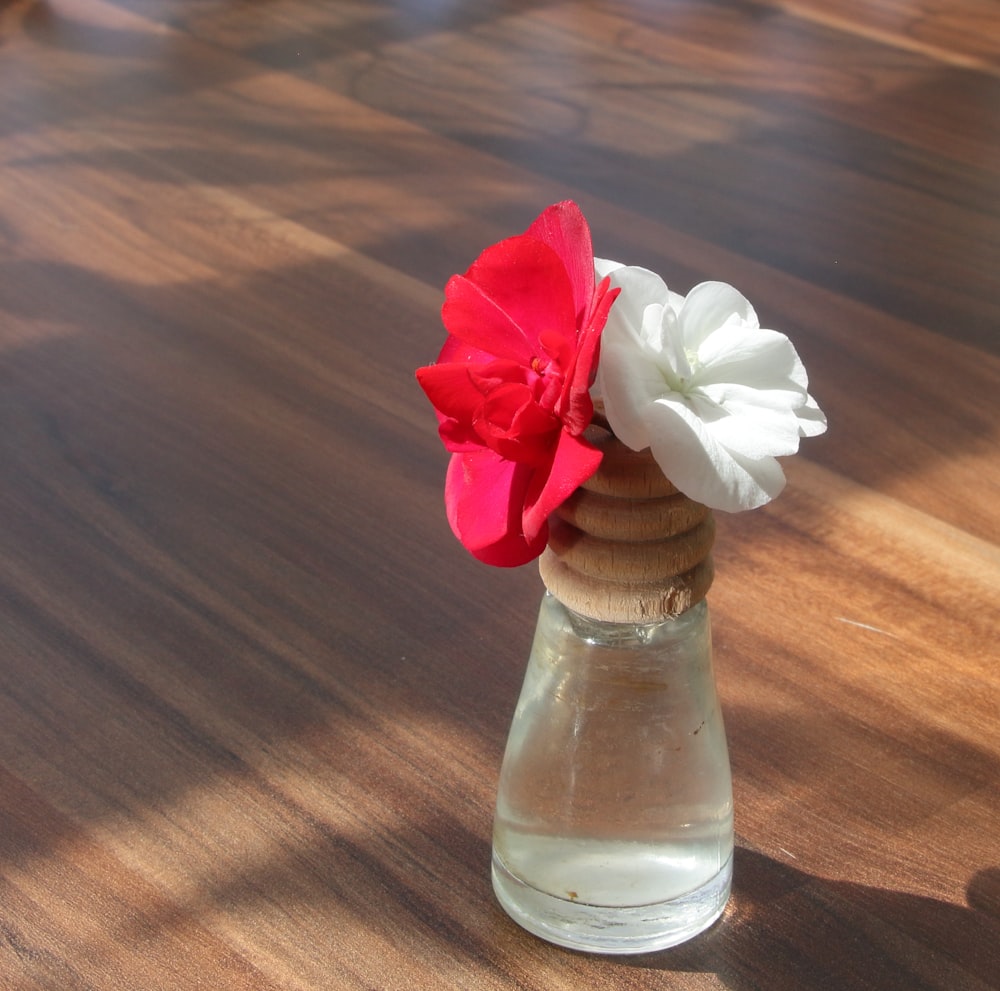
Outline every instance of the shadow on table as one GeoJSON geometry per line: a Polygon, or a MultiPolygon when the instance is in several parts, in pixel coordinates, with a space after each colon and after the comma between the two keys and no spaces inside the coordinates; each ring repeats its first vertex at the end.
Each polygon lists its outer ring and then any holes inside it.
{"type": "Polygon", "coordinates": [[[881,991],[994,987],[1000,968],[1000,866],[983,869],[974,874],[967,887],[968,908],[933,898],[814,876],[742,846],[736,853],[733,897],[722,922],[686,945],[626,961],[629,966],[667,971],[715,973],[727,988],[743,991],[765,987],[769,991],[819,989],[871,988],[881,991]]]}

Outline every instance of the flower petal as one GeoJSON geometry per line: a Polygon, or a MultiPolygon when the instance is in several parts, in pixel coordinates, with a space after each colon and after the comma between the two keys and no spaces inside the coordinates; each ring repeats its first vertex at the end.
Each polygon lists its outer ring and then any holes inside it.
{"type": "Polygon", "coordinates": [[[708,335],[719,329],[735,315],[742,324],[757,328],[759,324],[756,313],[747,299],[732,286],[721,282],[704,282],[697,285],[687,294],[679,313],[679,325],[685,347],[696,353],[708,335]]]}
{"type": "Polygon", "coordinates": [[[492,389],[475,416],[474,427],[483,442],[507,460],[542,467],[550,462],[553,442],[560,429],[560,422],[554,414],[538,405],[531,389],[522,383],[511,382],[492,389]]]}
{"type": "Polygon", "coordinates": [[[598,279],[603,278],[618,270],[627,267],[622,263],[616,262],[612,260],[594,257],[595,272],[598,279]]]}
{"type": "Polygon", "coordinates": [[[651,441],[650,448],[657,463],[671,481],[690,498],[714,509],[734,512],[757,508],[776,496],[785,485],[784,475],[777,461],[770,457],[752,459],[729,450],[714,437],[710,428],[682,402],[662,399],[646,407],[645,416],[651,441]]]}
{"type": "Polygon", "coordinates": [[[799,420],[792,409],[773,409],[750,403],[743,405],[733,405],[726,408],[726,415],[705,424],[714,439],[732,454],[754,459],[791,455],[797,453],[800,439],[799,420]]]}
{"type": "Polygon", "coordinates": [[[537,239],[523,235],[507,239],[486,249],[463,276],[453,276],[446,285],[442,319],[449,332],[467,344],[502,358],[528,365],[540,352],[539,336],[542,331],[556,331],[575,338],[574,293],[563,261],[554,250],[537,239]]]}
{"type": "Polygon", "coordinates": [[[796,411],[799,423],[800,434],[804,437],[820,436],[827,428],[827,420],[825,415],[811,396],[807,395],[805,404],[796,411]]]}
{"type": "MultiPolygon", "coordinates": [[[[660,276],[646,269],[636,266],[624,266],[602,259],[595,259],[595,266],[599,276],[610,278],[612,286],[620,289],[621,293],[610,311],[606,327],[610,330],[626,325],[637,331],[643,326],[645,311],[648,305],[653,302],[666,303],[670,294],[666,285],[660,276]]],[[[682,297],[678,297],[679,302],[683,301],[682,297]]]]}
{"type": "Polygon", "coordinates": [[[538,216],[525,233],[549,246],[560,258],[568,274],[572,293],[574,312],[574,325],[579,327],[589,322],[594,301],[595,276],[590,227],[578,205],[571,201],[563,201],[547,208],[538,216]]]}
{"type": "Polygon", "coordinates": [[[602,458],[601,452],[587,441],[564,430],[560,436],[550,468],[546,471],[538,471],[532,480],[526,495],[523,523],[524,534],[530,540],[547,530],[548,517],[560,505],[584,482],[592,476],[599,466],[602,458]]]}
{"type": "Polygon", "coordinates": [[[476,386],[475,381],[471,374],[469,365],[449,362],[422,367],[417,370],[416,375],[418,382],[432,404],[443,416],[470,420],[484,398],[482,390],[476,386]]]}
{"type": "Polygon", "coordinates": [[[437,359],[437,364],[452,362],[468,364],[487,364],[497,359],[494,353],[474,347],[450,334],[448,334],[437,359]]]}
{"type": "Polygon", "coordinates": [[[594,392],[603,400],[606,415],[614,432],[623,443],[634,450],[641,450],[649,446],[649,437],[643,414],[646,407],[669,390],[653,356],[645,347],[634,327],[630,323],[613,320],[614,312],[614,306],[602,338],[600,359],[594,392]]]}
{"type": "Polygon", "coordinates": [[[785,389],[804,395],[807,383],[805,370],[790,340],[784,334],[731,320],[705,338],[697,352],[697,356],[702,369],[698,376],[698,383],[737,383],[741,386],[759,389],[785,389]]]}
{"type": "Polygon", "coordinates": [[[456,536],[473,556],[487,564],[506,567],[518,566],[536,558],[544,548],[547,537],[547,527],[538,533],[533,540],[527,540],[522,531],[521,518],[527,490],[534,472],[530,467],[507,461],[488,448],[474,453],[453,455],[448,466],[445,487],[445,501],[449,523],[456,536]]]}
{"type": "Polygon", "coordinates": [[[473,416],[484,398],[470,374],[470,366],[463,364],[445,363],[417,368],[416,376],[420,385],[434,406],[439,425],[439,436],[445,448],[453,453],[475,450],[482,446],[482,442],[474,428],[473,416]]]}
{"type": "Polygon", "coordinates": [[[563,392],[556,411],[561,415],[566,428],[571,434],[580,435],[592,421],[594,409],[590,389],[596,379],[602,334],[610,311],[621,290],[611,288],[609,279],[605,277],[596,290],[594,307],[589,323],[583,327],[579,335],[576,353],[566,375],[563,392]]]}

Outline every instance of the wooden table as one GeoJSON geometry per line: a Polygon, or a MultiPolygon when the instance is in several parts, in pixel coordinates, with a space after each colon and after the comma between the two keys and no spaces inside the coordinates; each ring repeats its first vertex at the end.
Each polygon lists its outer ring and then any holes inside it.
{"type": "Polygon", "coordinates": [[[0,989],[248,989],[983,989],[1000,987],[1000,15],[994,0],[476,0],[270,0],[4,0],[0,11],[0,989]],[[738,841],[734,898],[721,924],[680,949],[630,960],[574,955],[523,934],[494,903],[487,874],[495,780],[542,592],[536,569],[491,569],[472,560],[450,534],[441,504],[445,455],[412,371],[438,353],[442,286],[489,243],[522,230],[545,205],[568,196],[585,209],[599,254],[657,270],[681,293],[706,277],[731,282],[797,344],[831,428],[787,464],[788,490],[765,510],[720,518],[712,603],[718,676],[734,767],[738,841]]]}

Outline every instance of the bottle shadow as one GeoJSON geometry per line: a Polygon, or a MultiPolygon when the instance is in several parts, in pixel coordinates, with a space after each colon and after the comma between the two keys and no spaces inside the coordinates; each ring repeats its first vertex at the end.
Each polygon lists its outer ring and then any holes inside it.
{"type": "Polygon", "coordinates": [[[812,875],[743,846],[736,850],[733,897],[722,920],[701,936],[682,946],[627,961],[632,966],[664,971],[714,973],[726,988],[741,991],[765,988],[770,991],[819,989],[897,991],[931,988],[947,991],[995,988],[1000,968],[1000,866],[976,871],[966,888],[967,907],[929,897],[812,875]]]}

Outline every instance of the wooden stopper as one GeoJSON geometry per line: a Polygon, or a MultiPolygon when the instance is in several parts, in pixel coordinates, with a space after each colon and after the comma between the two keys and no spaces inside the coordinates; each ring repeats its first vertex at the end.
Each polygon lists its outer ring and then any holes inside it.
{"type": "Polygon", "coordinates": [[[649,450],[634,453],[609,432],[592,426],[586,436],[604,452],[600,469],[552,515],[548,545],[538,562],[544,585],[571,610],[597,620],[630,623],[648,623],[679,614],[705,598],[714,576],[710,552],[716,531],[711,510],[679,493],[658,467],[649,450]]]}

